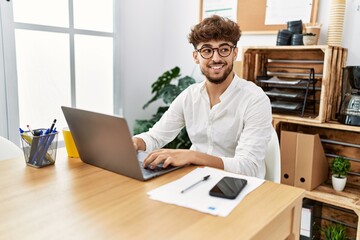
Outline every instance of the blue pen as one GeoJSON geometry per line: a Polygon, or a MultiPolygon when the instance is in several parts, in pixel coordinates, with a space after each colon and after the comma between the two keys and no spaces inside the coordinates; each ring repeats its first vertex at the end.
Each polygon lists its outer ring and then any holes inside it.
{"type": "Polygon", "coordinates": [[[49,138],[51,137],[49,136],[37,136],[39,137],[34,137],[33,144],[36,139],[37,141],[36,148],[35,152],[32,157],[31,162],[34,165],[38,166],[42,166],[43,164],[43,158],[47,151],[47,149],[45,149],[49,138]]]}
{"type": "Polygon", "coordinates": [[[51,135],[45,137],[45,138],[42,144],[42,148],[41,148],[39,160],[42,161],[38,164],[40,164],[40,166],[44,165],[44,161],[45,159],[49,162],[46,163],[49,163],[55,160],[50,159],[46,159],[45,156],[46,155],[49,148],[55,137],[55,134],[51,134],[51,135]]]}

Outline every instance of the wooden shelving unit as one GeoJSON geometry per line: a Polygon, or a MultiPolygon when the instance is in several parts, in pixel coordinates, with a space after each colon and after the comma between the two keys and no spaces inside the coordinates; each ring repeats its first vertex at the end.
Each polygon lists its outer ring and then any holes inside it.
{"type": "MultiPolygon", "coordinates": [[[[332,186],[328,183],[324,183],[315,189],[311,191],[306,191],[306,197],[320,202],[324,202],[332,205],[352,210],[360,217],[360,197],[359,186],[351,184],[347,184],[346,189],[341,192],[337,192],[333,190],[332,186]]],[[[358,233],[360,228],[360,222],[358,222],[358,233]]]]}
{"type": "MultiPolygon", "coordinates": [[[[275,118],[273,123],[278,133],[279,133],[283,130],[300,132],[310,134],[314,134],[318,133],[324,141],[323,146],[330,162],[334,155],[339,155],[351,158],[351,172],[348,177],[348,181],[345,189],[341,192],[334,191],[331,184],[330,175],[328,181],[319,186],[311,191],[306,191],[306,198],[331,205],[350,210],[357,216],[356,223],[356,239],[360,239],[360,147],[360,127],[341,124],[336,122],[322,123],[318,123],[294,120],[285,116],[279,118],[275,118]],[[335,146],[326,142],[336,142],[335,146]],[[338,144],[336,143],[344,143],[344,145],[338,144]]],[[[340,221],[348,221],[349,216],[341,216],[340,214],[336,216],[340,221]]]]}
{"type": "MultiPolygon", "coordinates": [[[[255,82],[259,76],[267,75],[267,69],[272,68],[273,71],[281,73],[283,77],[292,77],[295,75],[303,75],[303,79],[308,77],[308,69],[314,69],[314,79],[316,80],[315,89],[316,91],[314,99],[316,103],[315,112],[310,108],[305,109],[303,116],[291,116],[293,119],[320,123],[336,119],[335,115],[339,108],[341,99],[342,75],[342,69],[345,65],[347,57],[347,49],[339,47],[324,45],[317,45],[313,46],[279,46],[257,47],[242,47],[242,77],[247,80],[255,82]]],[[[274,114],[275,117],[285,115],[291,115],[291,110],[288,113],[284,112],[280,114],[274,114]]]]}
{"type": "Polygon", "coordinates": [[[319,134],[327,158],[330,163],[334,156],[342,156],[351,159],[351,173],[348,177],[348,181],[344,192],[335,192],[331,186],[330,173],[327,181],[311,191],[307,191],[305,198],[313,200],[325,206],[320,214],[327,214],[341,222],[350,222],[354,226],[351,232],[352,237],[360,240],[360,127],[338,124],[336,117],[341,102],[342,76],[342,69],[346,66],[347,53],[347,49],[339,47],[324,45],[317,45],[313,46],[271,46],[263,47],[259,46],[242,48],[242,69],[238,72],[241,72],[244,79],[255,82],[259,86],[266,90],[267,85],[263,85],[257,81],[261,76],[268,75],[268,68],[274,68],[284,76],[292,75],[296,73],[304,74],[306,72],[287,70],[285,68],[309,69],[310,68],[314,69],[315,91],[314,99],[315,103],[315,110],[306,107],[305,112],[302,116],[292,114],[291,112],[273,113],[273,124],[276,129],[281,142],[281,130],[299,132],[307,134],[319,134]],[[346,210],[344,213],[336,213],[336,210],[331,211],[329,205],[335,209],[346,210]]]}

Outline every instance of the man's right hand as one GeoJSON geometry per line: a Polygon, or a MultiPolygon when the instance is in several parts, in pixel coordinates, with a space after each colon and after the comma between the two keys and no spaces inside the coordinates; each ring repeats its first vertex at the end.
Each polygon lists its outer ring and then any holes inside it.
{"type": "Polygon", "coordinates": [[[134,147],[136,151],[145,151],[146,149],[146,145],[144,141],[143,140],[143,139],[135,137],[132,138],[134,146],[134,147]]]}

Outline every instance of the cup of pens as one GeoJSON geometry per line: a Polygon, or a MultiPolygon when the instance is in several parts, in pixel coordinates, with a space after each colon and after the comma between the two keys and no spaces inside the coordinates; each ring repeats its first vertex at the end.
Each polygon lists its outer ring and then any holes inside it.
{"type": "Polygon", "coordinates": [[[26,131],[22,131],[20,128],[21,141],[26,163],[29,166],[40,168],[50,165],[52,165],[55,163],[57,148],[57,143],[58,133],[55,129],[50,131],[49,129],[39,129],[26,131]]]}

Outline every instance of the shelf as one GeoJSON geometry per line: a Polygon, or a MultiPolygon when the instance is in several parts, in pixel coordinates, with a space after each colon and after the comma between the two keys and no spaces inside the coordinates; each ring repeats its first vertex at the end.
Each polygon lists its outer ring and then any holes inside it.
{"type": "MultiPolygon", "coordinates": [[[[296,82],[300,80],[309,80],[309,73],[308,69],[314,69],[314,73],[311,78],[315,82],[307,81],[312,86],[308,88],[309,92],[309,96],[313,96],[308,100],[314,102],[314,106],[310,105],[304,109],[304,113],[299,114],[294,117],[301,121],[320,123],[336,120],[336,114],[340,106],[341,98],[341,86],[342,68],[345,67],[347,56],[347,49],[335,46],[321,45],[313,46],[246,46],[242,47],[242,77],[247,80],[255,82],[268,92],[269,88],[288,89],[288,92],[299,92],[307,88],[301,84],[305,81],[296,82]],[[274,81],[264,82],[264,80],[271,78],[275,76],[283,81],[284,86],[280,86],[279,81],[274,81]],[[285,79],[290,81],[286,83],[285,79]],[[259,78],[261,82],[258,82],[259,78]]],[[[275,114],[282,115],[294,115],[298,113],[286,113],[286,111],[280,111],[275,114]]],[[[273,98],[277,96],[267,95],[273,98]]]]}
{"type": "Polygon", "coordinates": [[[300,111],[300,116],[303,117],[308,103],[312,103],[313,111],[314,113],[316,110],[316,94],[315,87],[316,81],[314,68],[310,67],[279,66],[272,66],[268,64],[275,62],[268,59],[264,64],[262,71],[267,75],[256,77],[256,82],[265,92],[270,98],[272,108],[274,112],[283,112],[286,114],[296,114],[300,111]],[[272,88],[275,87],[282,88],[282,91],[276,90],[267,91],[264,89],[272,88]],[[296,86],[302,86],[305,88],[294,88],[296,86]],[[312,98],[307,98],[311,93],[312,98]],[[291,86],[292,88],[287,88],[291,86]]]}
{"type": "Polygon", "coordinates": [[[341,192],[336,192],[329,183],[325,183],[310,191],[306,191],[305,197],[321,202],[327,203],[336,206],[352,210],[360,217],[360,190],[359,186],[354,185],[350,184],[347,184],[345,189],[341,192]]]}
{"type": "MultiPolygon", "coordinates": [[[[286,131],[290,131],[308,134],[319,134],[324,151],[328,161],[330,163],[334,156],[342,156],[349,159],[351,163],[351,168],[348,177],[345,189],[341,192],[336,192],[332,187],[330,178],[331,174],[329,174],[327,181],[311,191],[306,191],[305,199],[306,198],[310,199],[336,207],[348,210],[354,214],[350,215],[334,214],[331,212],[326,212],[326,214],[330,214],[339,221],[349,222],[349,221],[354,223],[356,227],[356,239],[360,239],[360,176],[359,178],[360,163],[359,159],[360,153],[360,127],[341,124],[334,121],[327,123],[308,122],[284,115],[282,116],[273,114],[273,124],[279,135],[282,130],[286,131]]],[[[285,161],[286,157],[281,160],[285,161]]]]}
{"type": "Polygon", "coordinates": [[[272,101],[271,104],[272,108],[277,108],[277,109],[293,111],[294,110],[298,110],[302,108],[302,104],[298,103],[282,101],[272,101]]]}
{"type": "Polygon", "coordinates": [[[304,93],[290,92],[274,88],[273,89],[266,91],[265,92],[266,95],[275,97],[292,98],[302,98],[304,97],[304,93]]]}
{"type": "Polygon", "coordinates": [[[285,79],[279,79],[279,78],[275,76],[268,79],[262,79],[256,80],[261,83],[271,84],[275,84],[290,85],[298,85],[302,80],[285,79]]]}
{"type": "Polygon", "coordinates": [[[342,124],[336,121],[327,122],[325,123],[307,122],[306,120],[292,117],[292,116],[279,115],[273,114],[274,126],[279,122],[289,123],[300,124],[304,125],[317,127],[322,128],[334,129],[339,130],[355,132],[360,133],[360,126],[354,126],[342,124]]]}
{"type": "Polygon", "coordinates": [[[357,215],[358,219],[356,228],[356,239],[360,239],[360,190],[359,186],[353,185],[348,183],[345,188],[342,192],[336,192],[332,187],[331,183],[324,183],[315,189],[311,191],[306,191],[305,198],[311,199],[320,202],[324,203],[341,208],[351,210],[357,215]]]}

